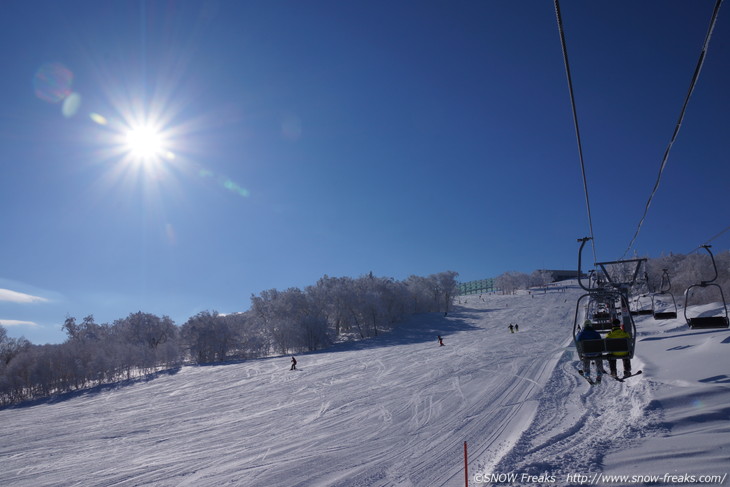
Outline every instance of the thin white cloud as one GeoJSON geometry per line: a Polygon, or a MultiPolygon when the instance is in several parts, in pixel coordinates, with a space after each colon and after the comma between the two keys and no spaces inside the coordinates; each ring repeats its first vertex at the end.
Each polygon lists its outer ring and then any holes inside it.
{"type": "Polygon", "coordinates": [[[13,326],[29,326],[33,327],[40,326],[36,323],[31,321],[15,320],[4,319],[0,319],[0,326],[4,326],[8,327],[13,326]]]}
{"type": "Polygon", "coordinates": [[[18,303],[39,303],[48,302],[49,300],[45,298],[6,289],[0,288],[0,301],[4,301],[18,303]]]}

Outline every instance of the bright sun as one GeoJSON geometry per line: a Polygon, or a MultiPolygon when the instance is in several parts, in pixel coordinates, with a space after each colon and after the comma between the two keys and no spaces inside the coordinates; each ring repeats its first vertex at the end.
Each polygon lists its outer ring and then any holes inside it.
{"type": "Polygon", "coordinates": [[[132,128],[127,132],[125,144],[127,149],[134,158],[145,161],[150,161],[159,159],[165,152],[164,141],[161,135],[155,128],[148,126],[140,126],[132,128]]]}

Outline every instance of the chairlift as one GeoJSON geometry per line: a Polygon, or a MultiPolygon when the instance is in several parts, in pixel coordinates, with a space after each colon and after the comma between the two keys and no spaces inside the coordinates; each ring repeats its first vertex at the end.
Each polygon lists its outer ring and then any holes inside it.
{"type": "MultiPolygon", "coordinates": [[[[652,314],[652,309],[650,306],[649,292],[651,291],[649,284],[649,279],[647,274],[645,271],[642,279],[637,279],[631,289],[631,295],[629,299],[630,303],[633,305],[630,309],[631,316],[644,315],[648,315],[652,314]]],[[[637,269],[641,266],[644,260],[640,260],[637,269]]]]}
{"type": "Polygon", "coordinates": [[[653,310],[651,307],[647,307],[647,294],[638,294],[632,299],[633,306],[630,310],[631,316],[642,315],[648,315],[653,314],[653,310]]]}
{"type": "Polygon", "coordinates": [[[671,283],[667,269],[663,269],[663,271],[660,288],[658,292],[652,294],[651,298],[651,302],[653,317],[656,320],[673,319],[677,319],[677,309],[676,300],[671,292],[671,283]],[[668,296],[672,302],[670,307],[664,298],[668,296]]]}
{"type": "Polygon", "coordinates": [[[611,330],[613,322],[620,314],[620,305],[617,301],[619,297],[615,290],[595,289],[593,294],[591,295],[585,308],[585,314],[584,319],[590,319],[594,329],[600,332],[611,330]]]}
{"type": "MultiPolygon", "coordinates": [[[[587,287],[582,283],[581,275],[582,249],[590,238],[578,239],[581,244],[579,252],[578,273],[578,283],[587,293],[579,297],[576,306],[573,329],[573,339],[580,359],[600,359],[633,358],[635,346],[636,327],[629,311],[628,292],[627,283],[612,281],[603,265],[608,263],[596,263],[602,267],[607,279],[600,287],[587,287]],[[621,321],[625,331],[630,334],[630,338],[585,340],[578,341],[577,336],[585,319],[590,319],[596,331],[604,335],[611,329],[613,319],[619,319],[619,311],[621,321]],[[616,353],[627,354],[617,356],[616,353]]],[[[635,272],[632,281],[636,278],[635,272]]]]}
{"type": "Polygon", "coordinates": [[[588,273],[587,278],[589,283],[588,286],[590,288],[597,287],[597,278],[596,273],[594,269],[591,269],[588,273]]]}
{"type": "Polygon", "coordinates": [[[689,286],[685,292],[685,296],[684,317],[689,327],[693,329],[722,328],[729,328],[730,322],[728,315],[727,304],[721,286],[714,282],[718,276],[717,269],[713,254],[710,250],[711,245],[701,245],[710,255],[715,275],[711,280],[705,281],[689,286]],[[715,287],[719,290],[724,312],[724,316],[720,315],[716,316],[707,316],[687,317],[687,311],[692,289],[700,287],[702,288],[711,287],[715,287]]]}
{"type": "Polygon", "coordinates": [[[587,301],[583,306],[582,320],[590,320],[594,329],[600,332],[607,332],[611,330],[613,325],[613,320],[618,318],[620,311],[620,305],[616,306],[617,300],[620,300],[620,295],[614,290],[601,290],[597,289],[587,295],[587,301]]]}
{"type": "Polygon", "coordinates": [[[626,312],[609,320],[595,320],[596,314],[591,315],[586,313],[590,306],[591,301],[609,298],[619,300],[623,310],[628,310],[628,302],[622,294],[615,290],[602,291],[602,296],[597,298],[596,293],[588,293],[581,296],[577,301],[573,330],[573,338],[580,360],[585,358],[598,359],[633,358],[635,346],[636,328],[630,313],[626,312]],[[613,319],[620,319],[624,328],[629,334],[631,338],[626,338],[586,340],[578,341],[577,336],[580,332],[581,326],[586,319],[590,319],[594,329],[603,335],[611,331],[613,319]],[[618,357],[614,354],[618,352],[629,354],[618,357]]]}

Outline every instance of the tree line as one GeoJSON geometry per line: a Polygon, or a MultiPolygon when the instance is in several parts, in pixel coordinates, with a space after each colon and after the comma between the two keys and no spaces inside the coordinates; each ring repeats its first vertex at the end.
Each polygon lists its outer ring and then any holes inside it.
{"type": "Polygon", "coordinates": [[[241,313],[221,314],[215,311],[201,311],[178,327],[169,316],[158,316],[140,311],[110,323],[96,323],[92,314],[83,318],[67,317],[62,326],[67,338],[62,344],[34,345],[24,338],[10,338],[4,327],[0,326],[0,406],[139,377],[164,369],[176,368],[185,363],[212,363],[318,350],[345,339],[366,339],[387,331],[409,316],[417,313],[450,311],[457,288],[457,272],[447,271],[425,277],[412,276],[403,281],[368,274],[359,278],[323,276],[317,283],[304,289],[268,290],[252,296],[250,309],[241,313]]]}
{"type": "MultiPolygon", "coordinates": [[[[662,281],[665,268],[670,281],[671,292],[680,302],[686,290],[691,286],[711,279],[715,276],[711,258],[707,253],[695,253],[687,255],[670,253],[657,258],[647,258],[645,267],[637,277],[637,285],[631,292],[648,294],[661,291],[662,281]]],[[[539,270],[529,274],[512,271],[506,272],[495,278],[495,286],[502,293],[511,294],[519,290],[545,286],[553,281],[553,275],[548,271],[539,270]]],[[[721,287],[726,299],[730,299],[730,251],[725,251],[714,255],[718,276],[715,282],[721,287]]],[[[691,294],[689,305],[696,305],[721,301],[721,296],[716,287],[712,286],[694,288],[691,294]]],[[[627,266],[630,271],[628,275],[633,274],[633,267],[627,266]]]]}
{"type": "Polygon", "coordinates": [[[537,270],[529,274],[512,271],[506,272],[495,278],[495,287],[505,294],[512,294],[521,289],[526,289],[546,286],[554,281],[554,277],[552,272],[545,270],[537,270]]]}
{"type": "MultiPolygon", "coordinates": [[[[676,254],[671,254],[654,259],[649,259],[646,264],[647,272],[647,289],[651,292],[659,292],[664,269],[666,269],[670,279],[671,293],[680,298],[690,286],[698,284],[704,281],[708,281],[714,277],[711,258],[705,251],[688,255],[676,254]]],[[[717,279],[714,283],[719,285],[726,299],[730,298],[730,251],[724,251],[714,255],[717,271],[717,279]]],[[[688,305],[697,305],[721,301],[721,294],[714,285],[706,287],[697,287],[692,290],[688,305]]]]}
{"type": "MultiPolygon", "coordinates": [[[[0,325],[0,406],[138,377],[164,369],[179,367],[184,363],[212,363],[318,350],[345,339],[366,339],[387,331],[410,315],[427,312],[449,312],[456,293],[458,272],[447,271],[425,277],[412,276],[403,281],[368,274],[359,278],[323,276],[317,283],[304,289],[268,290],[252,296],[250,309],[242,313],[220,314],[215,311],[201,311],[179,327],[169,317],[137,312],[111,323],[97,324],[91,314],[80,321],[68,316],[62,326],[67,336],[65,343],[52,345],[34,345],[24,338],[11,338],[0,325]]],[[[646,292],[660,292],[663,270],[667,269],[671,282],[671,292],[679,298],[689,286],[711,279],[714,275],[709,255],[701,254],[671,254],[646,261],[646,292]]],[[[543,270],[530,273],[506,272],[496,278],[496,286],[505,293],[549,284],[553,277],[543,270]]],[[[726,297],[730,297],[730,250],[715,255],[718,272],[717,284],[721,286],[726,297]]],[[[690,305],[721,301],[715,287],[695,288],[690,305]]]]}

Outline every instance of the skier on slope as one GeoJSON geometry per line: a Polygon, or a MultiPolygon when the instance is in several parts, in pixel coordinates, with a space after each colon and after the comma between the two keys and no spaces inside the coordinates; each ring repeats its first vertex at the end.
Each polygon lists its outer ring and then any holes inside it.
{"type": "Polygon", "coordinates": [[[514,328],[513,324],[509,324],[509,329],[511,333],[514,333],[514,328]]]}
{"type": "Polygon", "coordinates": [[[292,364],[290,370],[296,370],[296,366],[297,362],[294,356],[292,356],[291,361],[292,364]]]}
{"type": "Polygon", "coordinates": [[[440,335],[438,335],[438,339],[439,343],[440,346],[444,346],[443,339],[440,335]]]}
{"type": "MultiPolygon", "coordinates": [[[[600,383],[602,378],[603,370],[602,359],[594,359],[590,357],[593,357],[601,355],[597,353],[590,353],[588,354],[583,354],[583,370],[582,374],[590,381],[590,362],[594,361],[596,368],[596,382],[600,383]]],[[[590,320],[586,320],[582,331],[577,335],[576,339],[577,341],[601,339],[601,335],[594,329],[590,320]]]]}
{"type": "MultiPolygon", "coordinates": [[[[606,338],[624,338],[629,339],[631,335],[621,328],[621,323],[618,319],[614,319],[612,323],[612,329],[606,336],[606,338]]],[[[631,370],[631,360],[627,357],[629,352],[614,352],[613,356],[618,357],[622,357],[624,377],[622,378],[626,378],[632,375],[631,370]]],[[[615,379],[617,376],[617,365],[616,363],[617,359],[608,359],[610,373],[615,379]]]]}

